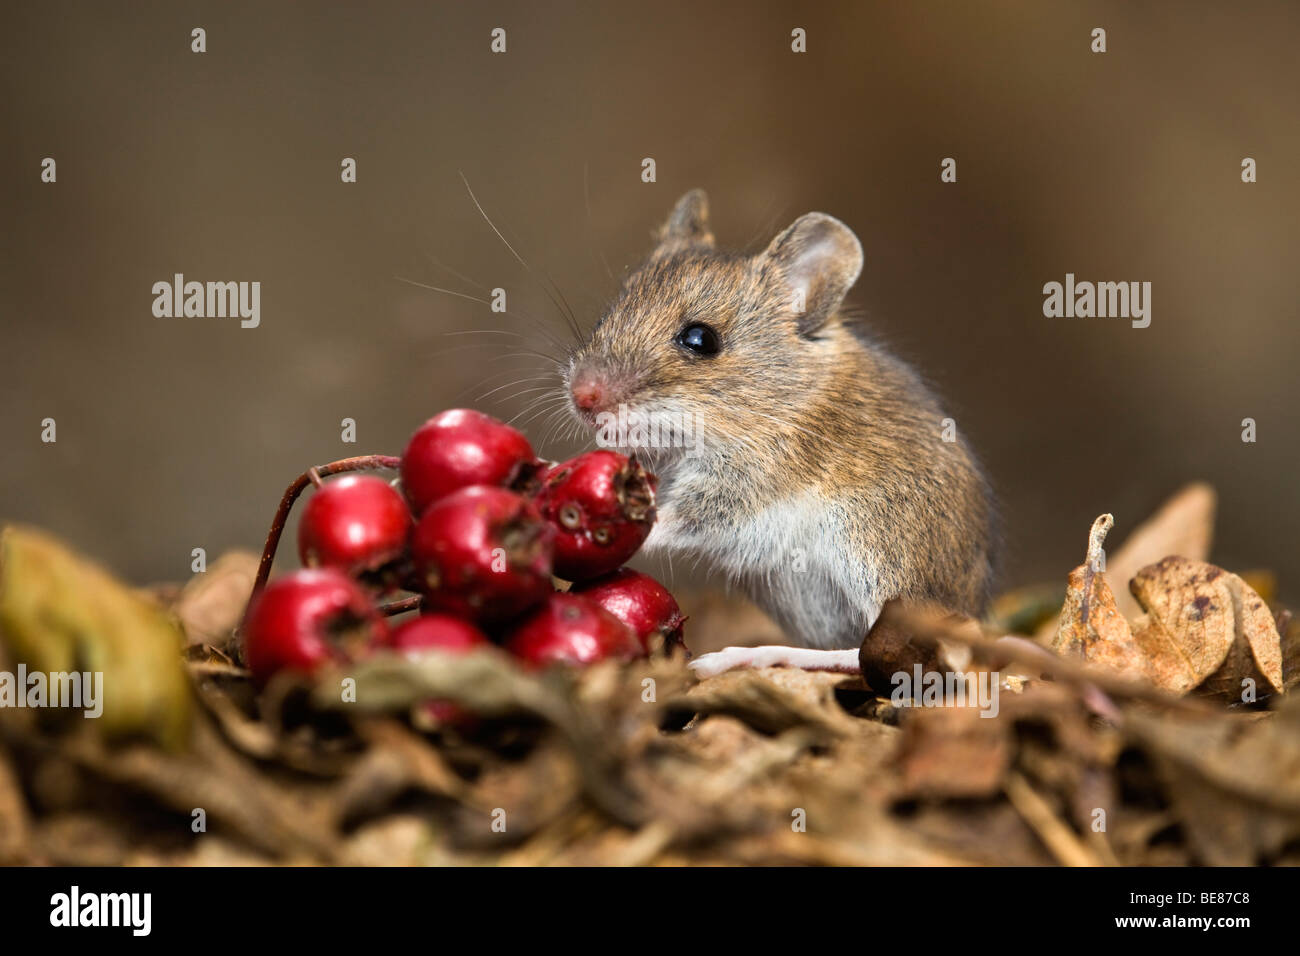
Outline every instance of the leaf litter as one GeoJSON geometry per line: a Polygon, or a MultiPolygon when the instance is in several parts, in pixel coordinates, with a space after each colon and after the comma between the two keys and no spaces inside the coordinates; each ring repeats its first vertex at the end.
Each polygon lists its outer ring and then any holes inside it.
{"type": "Polygon", "coordinates": [[[1114,521],[1102,515],[1091,529],[1085,560],[1064,582],[1008,592],[984,624],[926,606],[889,603],[862,646],[863,678],[776,668],[734,671],[698,682],[679,656],[540,673],[523,672],[503,652],[375,658],[308,683],[285,676],[256,694],[240,664],[236,631],[256,568],[256,557],[232,552],[181,588],[134,590],[40,531],[5,528],[0,567],[0,669],[102,670],[110,687],[100,721],[0,706],[0,864],[687,865],[1300,864],[1300,703],[1294,695],[1300,642],[1289,614],[1271,604],[1268,576],[1235,574],[1208,563],[1214,503],[1213,491],[1199,484],[1177,494],[1106,563],[1102,544],[1114,521]],[[898,691],[899,675],[958,674],[968,706],[921,706],[898,691]],[[420,704],[432,698],[454,701],[477,715],[469,726],[438,726],[420,704]],[[980,685],[996,688],[996,717],[975,703],[980,685]]]}

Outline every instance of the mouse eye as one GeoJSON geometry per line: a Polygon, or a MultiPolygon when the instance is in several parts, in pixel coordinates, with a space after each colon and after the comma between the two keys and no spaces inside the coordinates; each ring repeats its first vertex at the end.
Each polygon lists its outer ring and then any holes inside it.
{"type": "Polygon", "coordinates": [[[681,347],[697,355],[709,357],[717,355],[721,349],[721,342],[720,338],[714,329],[704,323],[695,323],[685,327],[675,338],[675,342],[681,347]]]}

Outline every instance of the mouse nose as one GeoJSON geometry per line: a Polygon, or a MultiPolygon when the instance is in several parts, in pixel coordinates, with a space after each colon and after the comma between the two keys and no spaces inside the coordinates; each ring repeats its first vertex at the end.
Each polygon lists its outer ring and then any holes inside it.
{"type": "Polygon", "coordinates": [[[574,403],[579,410],[589,412],[598,408],[603,404],[605,397],[605,391],[601,384],[593,380],[583,379],[574,382],[571,387],[574,403]]]}

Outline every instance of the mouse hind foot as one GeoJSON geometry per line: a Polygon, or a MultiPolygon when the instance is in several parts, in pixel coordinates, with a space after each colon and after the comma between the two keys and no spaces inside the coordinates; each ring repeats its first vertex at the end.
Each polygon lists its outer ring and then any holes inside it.
{"type": "Polygon", "coordinates": [[[692,660],[688,665],[699,679],[708,678],[734,669],[752,669],[768,667],[788,667],[812,671],[824,671],[856,675],[861,673],[858,648],[829,650],[775,645],[766,645],[755,647],[728,647],[718,651],[704,654],[692,660]]]}

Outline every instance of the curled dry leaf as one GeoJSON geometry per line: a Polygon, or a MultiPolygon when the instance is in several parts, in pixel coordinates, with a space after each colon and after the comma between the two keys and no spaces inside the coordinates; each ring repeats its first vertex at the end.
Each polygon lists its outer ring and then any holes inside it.
{"type": "Polygon", "coordinates": [[[834,701],[833,688],[845,680],[842,675],[783,668],[763,668],[753,671],[729,671],[703,681],[684,694],[668,699],[667,706],[671,709],[702,715],[725,714],[739,719],[760,732],[774,734],[801,727],[813,728],[825,739],[833,739],[851,732],[853,722],[834,701]]]}
{"type": "Polygon", "coordinates": [[[1069,575],[1067,594],[1052,647],[1059,655],[1081,657],[1085,662],[1105,666],[1130,677],[1145,678],[1157,687],[1180,696],[1198,688],[1204,693],[1241,701],[1244,686],[1253,686],[1260,697],[1282,691],[1281,644],[1274,618],[1260,597],[1239,577],[1204,562],[1172,556],[1138,571],[1129,588],[1145,612],[1130,624],[1123,616],[1100,567],[1101,546],[1114,518],[1104,514],[1093,523],[1087,560],[1069,575]]]}
{"type": "Polygon", "coordinates": [[[1274,617],[1260,597],[1242,578],[1204,562],[1170,557],[1140,570],[1130,583],[1130,591],[1147,613],[1132,623],[1136,641],[1147,647],[1169,647],[1172,651],[1155,659],[1168,667],[1162,686],[1179,693],[1196,688],[1205,693],[1241,701],[1245,681],[1251,681],[1257,697],[1283,691],[1281,641],[1274,617]]]}

